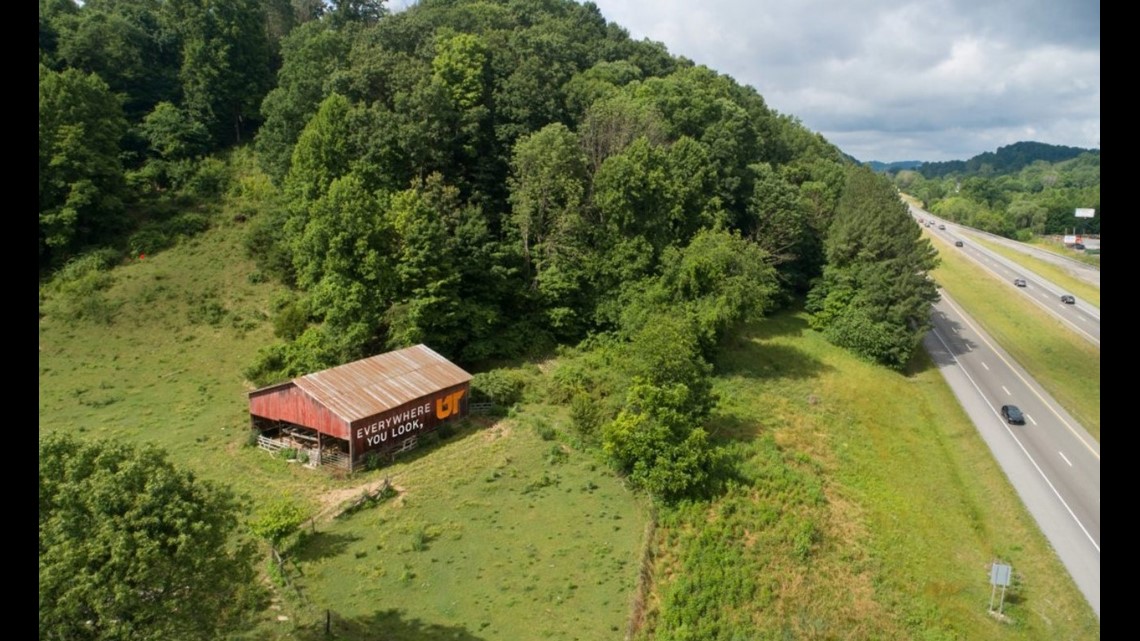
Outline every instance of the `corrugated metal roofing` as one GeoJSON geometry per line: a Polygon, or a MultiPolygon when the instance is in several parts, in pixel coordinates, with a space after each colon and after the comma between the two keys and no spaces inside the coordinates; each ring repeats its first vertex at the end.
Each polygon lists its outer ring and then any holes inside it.
{"type": "Polygon", "coordinates": [[[379,414],[447,388],[469,382],[473,376],[421,343],[415,346],[366,358],[294,379],[293,383],[338,416],[349,422],[379,414]]]}

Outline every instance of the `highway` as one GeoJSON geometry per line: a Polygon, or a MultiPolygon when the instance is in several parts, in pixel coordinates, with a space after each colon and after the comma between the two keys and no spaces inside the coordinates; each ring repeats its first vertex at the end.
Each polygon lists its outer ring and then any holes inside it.
{"type": "Polygon", "coordinates": [[[935,304],[932,316],[934,327],[924,339],[924,344],[1014,488],[1099,618],[1100,612],[1100,444],[1061,407],[942,290],[942,299],[935,304]],[[1026,416],[1026,425],[1009,425],[999,414],[1001,405],[1016,404],[1026,416]]]}
{"type": "MultiPolygon", "coordinates": [[[[971,258],[980,266],[994,274],[1008,285],[1012,295],[1023,296],[1059,320],[1080,336],[1100,348],[1100,312],[1098,308],[1074,295],[1075,304],[1064,304],[1060,298],[1062,294],[1071,294],[1028,269],[976,243],[971,242],[971,235],[984,233],[939,219],[920,209],[910,206],[912,215],[917,219],[935,222],[932,226],[925,228],[928,232],[941,238],[951,247],[971,258]],[[1026,280],[1026,287],[1017,287],[1012,283],[1017,277],[1026,280]],[[963,248],[954,247],[954,241],[963,241],[963,248]],[[939,224],[946,228],[939,230],[939,224]]],[[[1099,271],[1081,263],[1031,248],[1039,254],[1044,254],[1057,261],[1080,265],[1089,269],[1072,269],[1087,279],[1091,278],[1089,272],[1096,272],[1095,280],[1099,287],[1099,271]]],[[[1006,241],[1026,248],[1025,244],[1006,241]]]]}
{"type": "MultiPolygon", "coordinates": [[[[924,344],[1010,482],[1099,618],[1100,610],[1100,444],[985,332],[945,291],[940,289],[941,298],[932,309],[933,328],[924,338],[924,344]],[[1025,425],[1009,425],[999,414],[1002,405],[1016,404],[1026,416],[1025,425]]],[[[1061,291],[1056,285],[971,241],[970,233],[980,233],[931,216],[928,212],[910,206],[915,219],[934,220],[934,225],[925,229],[948,242],[940,251],[959,251],[1006,282],[1012,291],[1048,311],[1086,340],[1100,345],[1099,310],[1083,301],[1071,305],[1060,302],[1061,291]],[[1026,287],[1015,287],[1014,278],[1026,279],[1026,287]],[[962,240],[963,247],[954,247],[955,240],[962,240]]]]}

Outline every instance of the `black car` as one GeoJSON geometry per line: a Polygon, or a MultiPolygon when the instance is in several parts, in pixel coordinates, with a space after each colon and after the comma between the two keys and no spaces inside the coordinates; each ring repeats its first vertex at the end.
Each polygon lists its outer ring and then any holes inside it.
{"type": "Polygon", "coordinates": [[[1080,243],[1077,243],[1073,245],[1073,249],[1078,250],[1085,250],[1085,245],[1080,243]]]}
{"type": "Polygon", "coordinates": [[[958,240],[960,241],[955,241],[955,247],[963,247],[963,241],[962,241],[958,240]]]}
{"type": "Polygon", "coordinates": [[[1027,284],[1025,280],[1021,278],[1018,278],[1014,279],[1013,284],[1018,287],[1025,287],[1028,285],[1027,284]]]}
{"type": "Polygon", "coordinates": [[[1022,425],[1026,422],[1024,416],[1018,407],[1013,405],[1003,405],[1000,410],[1001,415],[1008,423],[1013,424],[1022,425]]]}
{"type": "Polygon", "coordinates": [[[1067,304],[1075,304],[1075,297],[1071,295],[1067,294],[1063,294],[1060,298],[1061,302],[1067,304]]]}
{"type": "Polygon", "coordinates": [[[938,227],[939,230],[944,230],[946,229],[944,224],[939,224],[938,227]]]}

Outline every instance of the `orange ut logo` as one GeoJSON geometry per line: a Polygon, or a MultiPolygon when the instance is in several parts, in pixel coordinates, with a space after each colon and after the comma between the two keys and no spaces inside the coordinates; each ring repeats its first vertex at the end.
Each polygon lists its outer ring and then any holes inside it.
{"type": "Polygon", "coordinates": [[[460,408],[459,404],[461,397],[465,394],[465,390],[460,390],[445,397],[436,400],[436,412],[437,418],[442,419],[446,418],[451,415],[459,412],[460,408]]]}

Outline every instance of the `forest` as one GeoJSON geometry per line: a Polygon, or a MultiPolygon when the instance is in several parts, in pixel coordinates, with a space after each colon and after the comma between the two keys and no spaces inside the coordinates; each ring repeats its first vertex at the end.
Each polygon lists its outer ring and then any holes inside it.
{"type": "MultiPolygon", "coordinates": [[[[83,256],[97,264],[155,251],[210,224],[206,201],[231,187],[218,152],[251,144],[278,197],[269,211],[251,220],[247,247],[266,277],[286,282],[297,295],[280,303],[275,320],[281,340],[250,366],[249,379],[261,385],[386,349],[424,342],[467,365],[578,341],[597,332],[633,332],[655,305],[710,296],[705,286],[722,281],[720,273],[692,274],[696,266],[750,276],[750,286],[715,296],[719,308],[691,312],[707,342],[715,327],[748,312],[785,304],[812,291],[862,318],[863,298],[837,292],[823,276],[827,264],[838,270],[848,246],[830,260],[825,241],[846,190],[870,190],[848,216],[886,216],[877,230],[898,240],[891,252],[921,252],[888,191],[792,116],[773,112],[754,89],[668,53],[660,43],[632,40],[620,26],[605,22],[595,5],[561,1],[425,2],[393,15],[380,2],[291,3],[280,0],[153,0],[148,2],[43,0],[40,13],[40,276],[83,256]],[[732,265],[685,253],[718,251],[743,263],[732,265]],[[866,211],[877,189],[891,214],[866,211]]],[[[882,343],[868,354],[897,364],[916,344],[916,333],[904,329],[898,350],[886,336],[922,317],[920,305],[884,322],[882,343]]]]}

